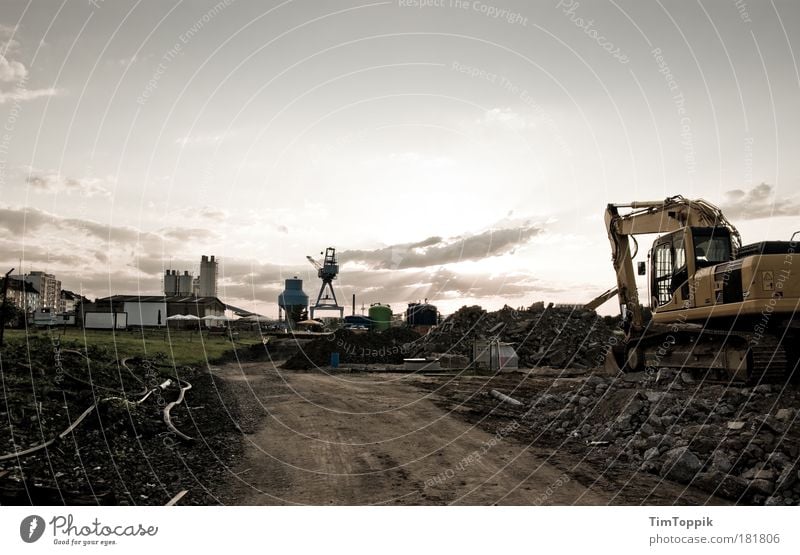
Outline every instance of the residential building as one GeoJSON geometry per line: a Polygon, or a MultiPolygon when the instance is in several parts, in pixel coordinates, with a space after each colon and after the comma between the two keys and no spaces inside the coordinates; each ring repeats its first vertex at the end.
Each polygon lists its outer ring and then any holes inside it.
{"type": "MultiPolygon", "coordinates": [[[[8,303],[14,305],[26,313],[31,313],[40,308],[40,295],[38,290],[31,284],[23,280],[12,277],[10,276],[6,295],[8,303]]],[[[0,278],[0,287],[2,287],[4,279],[0,278]]]]}
{"type": "Polygon", "coordinates": [[[30,284],[38,291],[39,297],[39,305],[35,308],[49,308],[55,310],[59,309],[61,298],[61,282],[52,274],[40,271],[34,271],[23,276],[17,275],[12,277],[19,280],[23,280],[30,284]]]}
{"type": "Polygon", "coordinates": [[[58,313],[74,313],[76,309],[77,304],[86,299],[78,294],[68,290],[62,289],[58,313]]]}

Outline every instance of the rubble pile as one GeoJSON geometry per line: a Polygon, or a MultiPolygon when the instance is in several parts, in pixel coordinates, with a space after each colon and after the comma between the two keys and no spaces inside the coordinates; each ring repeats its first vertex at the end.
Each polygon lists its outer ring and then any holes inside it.
{"type": "Polygon", "coordinates": [[[520,366],[525,367],[549,366],[555,368],[573,368],[584,369],[602,366],[613,330],[602,317],[598,316],[593,310],[547,306],[540,302],[522,310],[518,310],[507,307],[495,312],[488,312],[477,306],[463,307],[445,320],[440,326],[425,337],[425,351],[472,356],[473,340],[499,336],[500,341],[510,343],[517,351],[520,366]]]}
{"type": "Polygon", "coordinates": [[[402,364],[404,358],[411,356],[418,347],[416,343],[420,337],[418,333],[406,328],[395,327],[379,332],[359,332],[343,329],[305,344],[281,366],[285,369],[304,370],[330,365],[331,353],[339,353],[339,361],[343,364],[402,364]]]}
{"type": "Polygon", "coordinates": [[[800,399],[796,388],[764,384],[749,388],[695,382],[688,374],[663,370],[656,376],[629,375],[623,378],[611,378],[594,375],[565,387],[555,386],[527,399],[523,419],[536,437],[565,444],[584,444],[588,450],[605,457],[604,466],[627,463],[633,470],[656,474],[666,479],[696,487],[711,494],[741,503],[788,505],[800,505],[800,425],[796,408],[800,399]]]}
{"type": "Polygon", "coordinates": [[[4,387],[0,404],[0,419],[8,424],[0,427],[0,504],[164,504],[183,489],[190,491],[181,504],[206,504],[218,502],[210,492],[222,478],[220,460],[230,463],[240,454],[240,446],[229,439],[238,433],[231,419],[236,416],[236,404],[225,400],[224,384],[215,382],[207,370],[171,367],[163,358],[119,360],[111,350],[74,344],[61,344],[48,337],[30,337],[27,342],[9,342],[3,349],[0,366],[4,387]],[[180,390],[179,384],[188,382],[193,386],[182,403],[171,411],[172,422],[180,431],[204,441],[187,442],[169,431],[163,420],[163,406],[177,400],[180,390]],[[70,428],[85,412],[85,417],[76,427],[70,428]]]}

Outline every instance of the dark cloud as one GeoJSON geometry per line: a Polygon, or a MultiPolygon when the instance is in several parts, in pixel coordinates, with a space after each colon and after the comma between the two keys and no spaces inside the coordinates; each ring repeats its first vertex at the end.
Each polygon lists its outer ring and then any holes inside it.
{"type": "Polygon", "coordinates": [[[4,228],[14,235],[20,235],[26,232],[32,232],[38,230],[43,225],[53,220],[53,217],[43,212],[33,208],[23,209],[17,209],[4,207],[0,207],[0,226],[4,228]]]}
{"type": "Polygon", "coordinates": [[[765,183],[761,184],[747,191],[739,189],[731,190],[725,193],[726,199],[721,205],[721,209],[726,216],[733,221],[738,220],[747,220],[785,216],[800,216],[800,199],[796,196],[777,197],[773,186],[765,183]]]}
{"type": "Polygon", "coordinates": [[[21,236],[26,233],[26,239],[32,239],[28,234],[33,234],[48,224],[65,233],[79,233],[105,241],[109,241],[120,244],[136,245],[145,240],[162,240],[158,235],[140,232],[134,228],[123,226],[114,226],[89,220],[74,218],[64,218],[33,208],[22,208],[0,207],[0,225],[11,233],[21,236]]]}
{"type": "Polygon", "coordinates": [[[431,237],[420,242],[391,245],[387,247],[373,250],[353,250],[343,251],[340,255],[340,262],[345,263],[349,261],[362,262],[372,269],[398,269],[423,268],[470,260],[479,260],[512,252],[518,246],[523,244],[542,231],[538,228],[527,224],[520,227],[490,230],[477,234],[445,239],[438,237],[431,237]]]}

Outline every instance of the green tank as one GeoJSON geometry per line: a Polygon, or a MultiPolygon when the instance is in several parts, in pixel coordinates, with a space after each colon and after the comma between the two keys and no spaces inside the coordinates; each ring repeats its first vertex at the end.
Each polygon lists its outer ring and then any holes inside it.
{"type": "Polygon", "coordinates": [[[392,318],[392,311],[389,305],[384,305],[379,303],[375,303],[370,306],[368,314],[371,321],[371,329],[374,331],[380,331],[388,329],[390,327],[392,318]]]}

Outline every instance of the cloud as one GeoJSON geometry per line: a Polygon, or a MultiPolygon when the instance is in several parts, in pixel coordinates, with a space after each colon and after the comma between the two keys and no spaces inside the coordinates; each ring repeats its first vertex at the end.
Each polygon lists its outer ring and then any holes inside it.
{"type": "Polygon", "coordinates": [[[200,216],[211,219],[217,221],[221,221],[225,220],[228,216],[227,212],[221,209],[213,207],[205,206],[199,210],[200,216]]]}
{"type": "Polygon", "coordinates": [[[13,38],[18,28],[0,25],[0,84],[15,84],[17,85],[7,89],[0,88],[0,105],[9,102],[21,102],[57,95],[60,91],[54,88],[27,89],[26,83],[29,73],[27,68],[23,63],[13,59],[9,56],[18,52],[19,42],[13,38]]]}
{"type": "Polygon", "coordinates": [[[213,232],[204,228],[184,228],[173,227],[162,229],[160,232],[164,237],[174,239],[178,241],[205,240],[214,236],[213,232]]]}
{"type": "Polygon", "coordinates": [[[485,112],[482,119],[477,122],[483,125],[500,127],[512,130],[520,130],[535,126],[535,124],[527,118],[509,108],[493,108],[485,112]]]}
{"type": "Polygon", "coordinates": [[[198,133],[200,134],[188,135],[176,139],[175,143],[183,147],[198,145],[216,145],[223,141],[225,138],[230,136],[230,133],[224,134],[198,133]]]}
{"type": "Polygon", "coordinates": [[[720,206],[724,214],[733,221],[738,220],[749,220],[785,216],[800,216],[800,199],[796,196],[777,197],[774,186],[762,183],[747,191],[739,189],[730,190],[725,193],[726,200],[720,206]]]}
{"type": "Polygon", "coordinates": [[[446,239],[439,237],[431,237],[419,242],[393,245],[375,250],[350,250],[339,253],[341,263],[351,261],[361,262],[373,269],[391,269],[422,268],[464,261],[477,260],[509,253],[542,231],[538,228],[530,225],[523,225],[518,227],[488,230],[481,233],[446,239]]]}
{"type": "Polygon", "coordinates": [[[0,105],[10,101],[23,102],[45,97],[56,96],[62,92],[58,89],[53,88],[39,89],[29,89],[21,87],[18,87],[11,91],[0,91],[0,105]]]}
{"type": "MultiPolygon", "coordinates": [[[[80,218],[66,218],[34,208],[0,207],[0,262],[15,267],[21,257],[26,271],[45,269],[56,274],[66,288],[94,297],[122,293],[156,294],[161,292],[164,268],[193,270],[200,256],[171,259],[165,253],[187,251],[187,241],[203,241],[213,233],[201,228],[175,226],[147,233],[128,226],[111,225],[80,218]]],[[[447,263],[484,258],[508,253],[541,231],[521,221],[509,222],[509,227],[451,238],[433,236],[417,241],[371,250],[340,252],[341,260],[345,265],[335,286],[340,301],[349,305],[351,295],[356,292],[358,305],[376,302],[390,303],[397,312],[405,308],[405,303],[425,298],[437,299],[533,297],[553,289],[526,272],[495,275],[481,270],[467,274],[443,266],[447,263]]],[[[315,270],[301,258],[296,265],[286,266],[252,260],[223,257],[220,267],[220,296],[238,306],[274,306],[286,278],[297,276],[304,280],[304,289],[313,302],[320,285],[315,270]]]]}
{"type": "Polygon", "coordinates": [[[55,173],[50,173],[32,172],[26,179],[26,183],[32,187],[35,191],[70,194],[75,193],[88,197],[101,196],[107,197],[111,194],[109,189],[105,185],[106,181],[111,181],[97,178],[68,178],[55,173]]]}
{"type": "Polygon", "coordinates": [[[20,62],[9,60],[2,54],[0,54],[0,81],[7,82],[15,82],[26,78],[28,74],[26,67],[20,62]]]}

